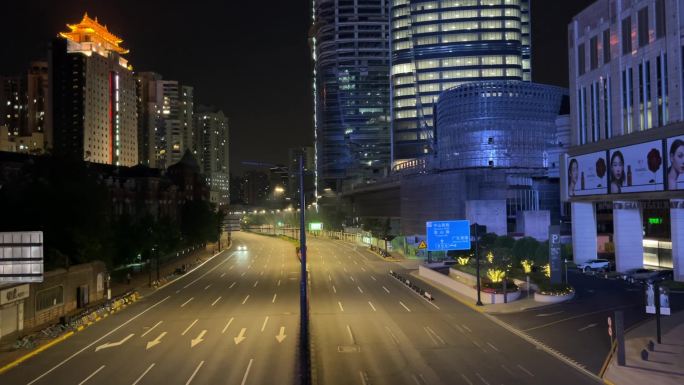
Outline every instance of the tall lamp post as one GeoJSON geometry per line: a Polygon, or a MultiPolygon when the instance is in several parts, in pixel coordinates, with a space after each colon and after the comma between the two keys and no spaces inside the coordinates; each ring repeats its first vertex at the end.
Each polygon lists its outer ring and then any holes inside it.
{"type": "Polygon", "coordinates": [[[477,294],[477,299],[476,306],[483,306],[481,299],[481,289],[480,266],[479,239],[481,231],[485,231],[486,227],[482,225],[477,225],[479,224],[475,223],[471,226],[471,234],[474,233],[475,244],[476,264],[476,272],[477,294]]]}
{"type": "Polygon", "coordinates": [[[309,332],[308,306],[307,283],[306,257],[307,253],[306,244],[305,217],[306,207],[304,185],[304,157],[302,153],[299,158],[299,169],[300,181],[299,185],[300,193],[300,245],[301,267],[300,292],[300,371],[302,378],[301,384],[306,385],[310,385],[311,381],[309,373],[310,369],[309,332]]]}

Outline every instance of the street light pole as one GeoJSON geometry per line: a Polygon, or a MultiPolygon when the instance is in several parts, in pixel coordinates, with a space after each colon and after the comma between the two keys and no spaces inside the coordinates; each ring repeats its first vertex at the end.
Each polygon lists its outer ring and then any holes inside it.
{"type": "Polygon", "coordinates": [[[473,226],[475,230],[476,266],[476,271],[477,293],[477,299],[476,306],[483,306],[481,299],[481,293],[480,264],[479,241],[479,226],[476,222],[473,226]]]}
{"type": "Polygon", "coordinates": [[[301,355],[300,360],[300,374],[302,377],[301,385],[311,385],[311,379],[309,374],[310,370],[309,333],[308,307],[307,284],[306,256],[307,254],[306,243],[305,220],[305,212],[306,208],[304,186],[304,157],[302,153],[299,158],[300,190],[300,245],[301,267],[300,292],[300,351],[301,355]]]}

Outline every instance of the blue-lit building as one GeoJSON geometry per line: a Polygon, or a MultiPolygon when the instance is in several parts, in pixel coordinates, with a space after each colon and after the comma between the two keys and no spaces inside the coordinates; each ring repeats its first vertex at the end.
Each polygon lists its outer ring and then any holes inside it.
{"type": "Polygon", "coordinates": [[[530,62],[531,56],[529,0],[392,0],[391,12],[392,106],[392,160],[395,165],[407,160],[421,157],[436,151],[433,120],[433,107],[441,92],[467,82],[498,80],[531,81],[530,62]]]}
{"type": "Polygon", "coordinates": [[[315,154],[317,177],[316,187],[319,192],[329,188],[338,190],[343,182],[355,183],[375,180],[385,175],[390,163],[389,27],[388,0],[313,0],[313,23],[310,34],[314,63],[315,154]]]}

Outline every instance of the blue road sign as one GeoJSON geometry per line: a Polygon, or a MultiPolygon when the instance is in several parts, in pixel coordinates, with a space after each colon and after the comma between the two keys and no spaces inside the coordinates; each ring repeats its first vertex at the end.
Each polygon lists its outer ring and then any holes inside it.
{"type": "Polygon", "coordinates": [[[457,220],[455,221],[440,221],[426,222],[427,244],[427,251],[467,250],[471,249],[470,226],[469,220],[457,220]]]}

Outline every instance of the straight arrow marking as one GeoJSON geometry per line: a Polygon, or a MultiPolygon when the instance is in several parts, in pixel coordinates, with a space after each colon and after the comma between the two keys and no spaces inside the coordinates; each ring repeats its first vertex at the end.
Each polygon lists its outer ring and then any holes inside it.
{"type": "Polygon", "coordinates": [[[286,337],[285,333],[284,335],[285,329],[285,327],[281,326],[280,329],[279,334],[275,337],[279,343],[283,343],[282,342],[286,337]]]}
{"type": "Polygon", "coordinates": [[[205,340],[203,338],[207,331],[208,330],[202,330],[202,331],[195,339],[191,340],[191,348],[192,348],[205,340]]]}
{"type": "Polygon", "coordinates": [[[129,335],[120,341],[112,343],[106,343],[97,347],[96,348],[95,350],[96,352],[103,349],[120,346],[121,345],[134,336],[134,334],[129,334],[129,335]]]}
{"type": "Polygon", "coordinates": [[[155,346],[161,343],[161,339],[168,333],[166,332],[162,332],[157,338],[152,341],[149,341],[146,346],[146,350],[150,349],[150,348],[155,346]]]}
{"type": "Polygon", "coordinates": [[[247,338],[245,336],[246,328],[242,328],[238,336],[236,337],[234,337],[234,341],[237,346],[240,342],[241,342],[247,338]]]}

